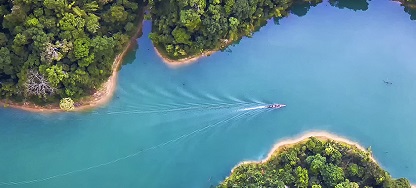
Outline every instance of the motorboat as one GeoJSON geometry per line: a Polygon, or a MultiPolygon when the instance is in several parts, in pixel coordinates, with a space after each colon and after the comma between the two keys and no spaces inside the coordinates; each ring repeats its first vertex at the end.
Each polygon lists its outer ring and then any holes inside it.
{"type": "Polygon", "coordinates": [[[272,105],[268,105],[267,108],[277,109],[280,108],[287,106],[283,104],[270,104],[272,105]]]}

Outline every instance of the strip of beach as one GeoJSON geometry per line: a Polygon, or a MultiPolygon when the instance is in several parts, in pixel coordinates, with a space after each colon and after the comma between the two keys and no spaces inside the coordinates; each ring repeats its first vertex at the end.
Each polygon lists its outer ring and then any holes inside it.
{"type": "MultiPolygon", "coordinates": [[[[102,106],[106,104],[111,100],[113,96],[117,86],[118,70],[122,63],[124,58],[132,48],[137,43],[136,39],[142,34],[143,20],[142,18],[137,28],[136,32],[131,38],[129,42],[121,53],[117,55],[113,63],[112,70],[112,75],[108,79],[93,95],[85,97],[76,103],[75,108],[72,112],[86,111],[102,106]]],[[[21,110],[38,113],[59,113],[64,111],[60,109],[59,104],[53,104],[44,106],[40,106],[32,103],[25,103],[21,104],[3,100],[0,103],[3,107],[19,109],[21,110]]]]}
{"type": "Polygon", "coordinates": [[[209,56],[217,52],[216,50],[206,51],[200,54],[194,55],[189,57],[176,60],[173,60],[169,58],[161,53],[159,51],[155,46],[154,49],[156,53],[162,60],[162,61],[170,67],[174,68],[190,64],[195,62],[200,59],[204,57],[209,56]]]}
{"type": "Polygon", "coordinates": [[[221,48],[212,50],[207,50],[199,54],[196,54],[185,58],[177,59],[175,60],[171,59],[164,54],[162,53],[153,45],[154,46],[154,50],[158,57],[159,56],[162,60],[162,61],[170,67],[173,68],[175,68],[190,64],[197,62],[200,59],[211,55],[226,47],[232,44],[235,41],[229,40],[227,40],[222,46],[221,48]]]}
{"type": "MultiPolygon", "coordinates": [[[[287,138],[277,142],[268,154],[266,158],[262,160],[258,161],[245,161],[241,162],[234,167],[231,171],[231,173],[233,172],[235,168],[243,164],[250,163],[264,163],[268,161],[272,156],[277,154],[284,150],[282,149],[288,148],[294,145],[299,143],[306,142],[310,137],[314,137],[321,141],[325,141],[332,140],[350,145],[355,147],[363,151],[367,151],[367,150],[356,142],[352,141],[348,139],[328,132],[322,131],[312,131],[299,135],[301,136],[296,136],[293,138],[287,138]]],[[[369,156],[371,160],[379,165],[376,160],[373,156],[369,156]]]]}

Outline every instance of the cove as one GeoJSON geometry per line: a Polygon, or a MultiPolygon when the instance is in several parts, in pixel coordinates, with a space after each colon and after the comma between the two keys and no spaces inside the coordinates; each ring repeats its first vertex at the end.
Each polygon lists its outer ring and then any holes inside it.
{"type": "MultiPolygon", "coordinates": [[[[150,40],[145,37],[139,38],[139,48],[126,59],[126,64],[120,70],[118,87],[113,99],[108,105],[90,112],[47,115],[29,113],[11,109],[0,109],[0,147],[2,154],[0,158],[0,186],[21,187],[207,187],[217,184],[229,175],[231,169],[241,161],[263,159],[277,141],[315,130],[325,130],[358,142],[365,147],[371,146],[374,156],[383,168],[390,172],[393,177],[407,177],[412,183],[416,182],[415,138],[416,84],[414,77],[416,72],[414,47],[416,43],[416,25],[397,3],[386,1],[371,1],[367,11],[356,11],[335,8],[325,3],[312,7],[305,16],[299,17],[292,15],[279,21],[281,25],[276,25],[271,21],[251,38],[245,38],[228,52],[216,53],[209,57],[200,59],[197,63],[174,69],[169,68],[155,53],[150,40]],[[271,111],[263,110],[241,111],[242,109],[275,102],[288,104],[284,109],[271,111]],[[393,85],[384,85],[383,80],[391,81],[393,85]],[[122,159],[132,154],[136,155],[122,159]]],[[[144,24],[144,37],[150,32],[150,22],[144,24]]]]}

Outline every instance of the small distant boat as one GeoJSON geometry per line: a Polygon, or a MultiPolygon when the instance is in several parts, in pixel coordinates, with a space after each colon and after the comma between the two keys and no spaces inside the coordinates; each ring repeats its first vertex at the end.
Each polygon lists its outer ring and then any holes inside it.
{"type": "Polygon", "coordinates": [[[276,109],[285,107],[287,105],[281,104],[272,104],[265,107],[267,108],[276,109]]]}
{"type": "Polygon", "coordinates": [[[384,83],[390,85],[394,83],[387,81],[383,80],[384,83]]]}

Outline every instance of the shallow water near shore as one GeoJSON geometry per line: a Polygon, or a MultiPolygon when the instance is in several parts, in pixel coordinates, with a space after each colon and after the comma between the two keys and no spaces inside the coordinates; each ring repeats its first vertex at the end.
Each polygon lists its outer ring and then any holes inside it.
{"type": "Polygon", "coordinates": [[[144,36],[139,41],[139,49],[126,59],[126,64],[120,70],[118,87],[113,99],[108,105],[90,112],[57,114],[35,114],[12,109],[0,109],[0,167],[0,187],[200,187],[207,187],[217,184],[227,176],[235,165],[244,160],[258,160],[264,158],[277,141],[296,136],[307,131],[322,130],[334,133],[358,142],[364,147],[371,146],[375,159],[394,177],[406,177],[414,184],[416,180],[416,135],[416,78],[416,52],[416,25],[397,3],[390,2],[372,1],[367,12],[333,8],[326,3],[313,7],[304,17],[290,16],[281,20],[278,26],[271,21],[251,38],[245,38],[229,52],[220,52],[202,59],[197,63],[173,69],[164,64],[155,53],[150,40],[145,37],[150,31],[150,23],[145,21],[144,36]],[[259,109],[241,110],[270,103],[285,103],[287,107],[276,110],[259,109]],[[383,84],[383,80],[391,81],[392,85],[383,84]]]}

